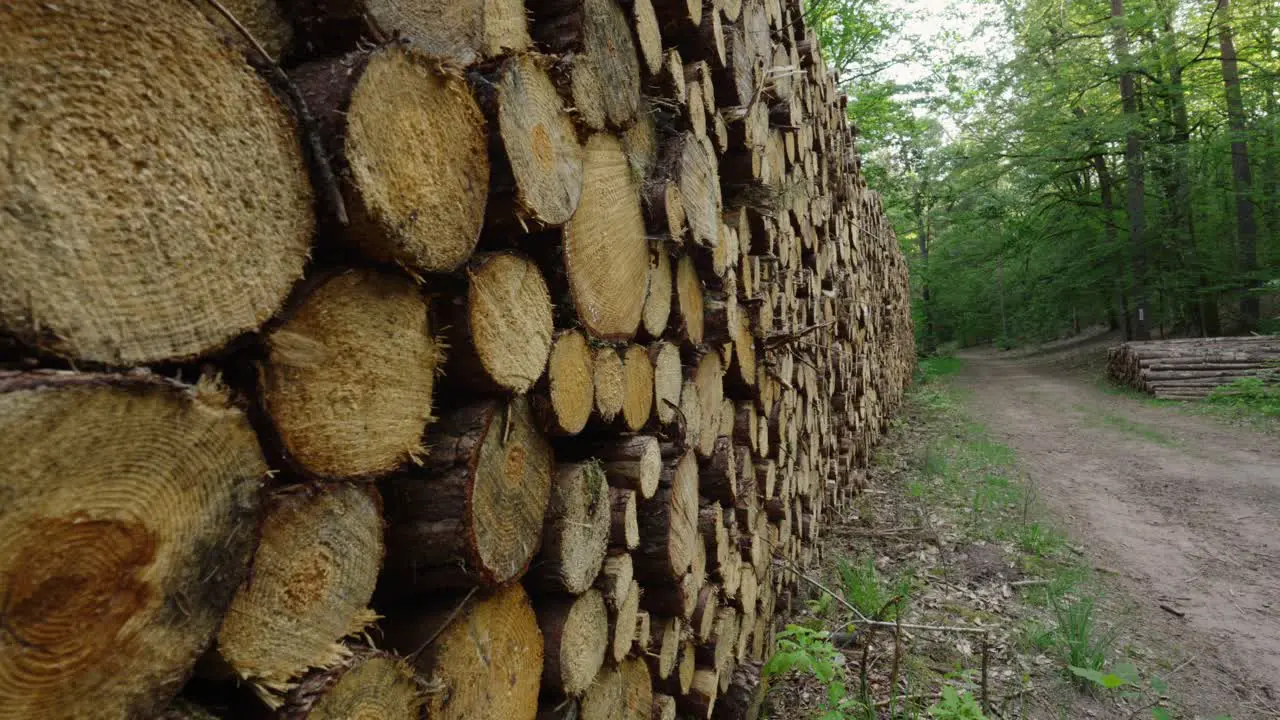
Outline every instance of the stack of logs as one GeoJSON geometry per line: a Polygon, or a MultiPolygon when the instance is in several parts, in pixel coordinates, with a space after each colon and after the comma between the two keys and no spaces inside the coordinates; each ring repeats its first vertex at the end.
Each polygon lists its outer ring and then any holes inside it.
{"type": "Polygon", "coordinates": [[[0,176],[0,458],[0,718],[560,718],[660,720],[750,716],[776,625],[818,549],[823,521],[848,503],[914,368],[907,271],[877,195],[866,187],[844,105],[795,0],[73,0],[13,0],[0,15],[0,132],[9,161],[0,176]]]}
{"type": "Polygon", "coordinates": [[[1247,377],[1275,378],[1280,364],[1280,336],[1247,336],[1239,337],[1195,338],[1126,343],[1108,349],[1108,374],[1118,382],[1163,399],[1192,400],[1203,398],[1217,388],[1247,377]]]}

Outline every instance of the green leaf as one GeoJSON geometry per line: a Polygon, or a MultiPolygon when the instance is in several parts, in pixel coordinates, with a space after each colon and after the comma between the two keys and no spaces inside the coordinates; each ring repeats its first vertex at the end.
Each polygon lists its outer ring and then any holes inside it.
{"type": "Polygon", "coordinates": [[[1168,693],[1169,687],[1167,682],[1158,676],[1153,676],[1150,681],[1150,686],[1157,694],[1164,695],[1168,693]]]}
{"type": "Polygon", "coordinates": [[[1152,716],[1153,720],[1172,720],[1172,715],[1164,708],[1160,707],[1152,708],[1152,716]]]}
{"type": "Polygon", "coordinates": [[[1077,676],[1085,679],[1099,686],[1104,686],[1104,676],[1102,672],[1096,670],[1074,666],[1069,666],[1070,672],[1077,676]]]}

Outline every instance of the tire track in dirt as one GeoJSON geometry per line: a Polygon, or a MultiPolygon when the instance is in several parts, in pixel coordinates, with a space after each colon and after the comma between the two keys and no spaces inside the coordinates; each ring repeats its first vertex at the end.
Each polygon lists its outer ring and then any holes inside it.
{"type": "Polygon", "coordinates": [[[1204,714],[1230,712],[1234,718],[1280,717],[1280,439],[1101,392],[1089,379],[1054,362],[1053,356],[1013,359],[982,351],[965,355],[966,365],[955,382],[970,391],[970,414],[1016,451],[1045,505],[1072,533],[1096,565],[1114,572],[1113,584],[1137,604],[1136,626],[1125,630],[1156,647],[1183,651],[1194,661],[1172,681],[1183,700],[1204,714]],[[1159,609],[1165,603],[1186,614],[1181,619],[1159,609]]]}

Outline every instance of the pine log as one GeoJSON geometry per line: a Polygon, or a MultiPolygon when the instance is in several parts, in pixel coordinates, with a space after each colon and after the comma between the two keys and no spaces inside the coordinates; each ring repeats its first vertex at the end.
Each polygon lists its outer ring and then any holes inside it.
{"type": "Polygon", "coordinates": [[[634,550],[639,544],[639,527],[638,523],[636,494],[634,490],[610,487],[609,492],[611,500],[611,519],[609,540],[611,545],[629,551],[634,550]]]}
{"type": "Polygon", "coordinates": [[[659,20],[651,0],[623,0],[623,5],[630,7],[629,14],[643,68],[649,76],[657,74],[661,69],[664,58],[663,53],[663,39],[661,35],[659,20]]]}
{"type": "Polygon", "coordinates": [[[658,490],[650,498],[641,500],[638,508],[641,533],[641,543],[634,556],[636,574],[643,582],[677,582],[691,567],[695,546],[701,543],[697,527],[698,497],[698,473],[696,460],[691,452],[684,454],[663,464],[658,490]]]}
{"type": "Polygon", "coordinates": [[[415,657],[413,664],[425,686],[432,690],[426,694],[425,716],[437,720],[470,720],[474,718],[510,718],[514,720],[534,720],[541,677],[536,669],[543,667],[544,643],[535,612],[523,587],[517,582],[498,588],[491,596],[445,602],[413,617],[391,618],[384,624],[384,634],[395,651],[415,657]]]}
{"type": "Polygon", "coordinates": [[[733,672],[729,690],[722,695],[714,717],[718,720],[752,720],[758,716],[764,697],[766,685],[761,681],[761,665],[757,662],[739,663],[733,672]]]}
{"type": "Polygon", "coordinates": [[[229,666],[239,680],[247,681],[268,705],[276,708],[309,668],[327,668],[348,661],[350,652],[339,640],[361,632],[378,617],[369,607],[383,556],[381,500],[374,488],[340,484],[316,489],[298,485],[277,494],[269,506],[253,560],[252,574],[236,593],[215,642],[219,658],[229,666]]]}
{"type": "Polygon", "coordinates": [[[673,139],[664,145],[656,172],[659,177],[671,179],[679,188],[685,214],[694,242],[711,248],[718,242],[722,208],[722,200],[715,152],[709,141],[692,133],[686,133],[673,139]]]}
{"type": "Polygon", "coordinates": [[[696,447],[701,457],[709,457],[714,449],[719,433],[723,396],[723,373],[720,358],[717,353],[703,353],[698,360],[692,376],[697,389],[699,401],[699,433],[696,447]]]}
{"type": "Polygon", "coordinates": [[[649,356],[654,368],[654,418],[659,426],[668,426],[678,421],[682,403],[681,393],[683,384],[683,378],[678,347],[671,343],[659,341],[649,346],[649,356]]]}
{"type": "Polygon", "coordinates": [[[643,597],[643,590],[637,581],[633,580],[620,601],[608,613],[608,625],[607,629],[608,647],[607,655],[614,664],[620,663],[629,653],[633,645],[637,626],[637,617],[643,597]]]}
{"type": "Polygon", "coordinates": [[[451,380],[475,391],[492,393],[509,392],[519,394],[527,392],[544,373],[552,344],[553,328],[551,299],[547,285],[537,265],[522,254],[506,251],[476,255],[466,266],[467,287],[465,296],[455,298],[448,309],[451,314],[448,373],[451,380]]]}
{"type": "Polygon", "coordinates": [[[719,597],[721,586],[714,584],[705,584],[700,590],[694,613],[690,621],[694,636],[700,644],[710,641],[719,609],[719,597]]]}
{"type": "Polygon", "coordinates": [[[577,138],[571,116],[564,107],[548,70],[549,58],[531,54],[519,54],[506,59],[492,72],[473,75],[472,80],[479,102],[495,131],[491,139],[491,154],[501,160],[494,164],[489,216],[502,215],[518,219],[522,227],[542,227],[564,225],[572,216],[580,201],[583,185],[583,150],[577,138]],[[504,205],[509,206],[501,211],[495,209],[504,205]]]}
{"type": "Polygon", "coordinates": [[[651,679],[645,662],[635,659],[627,659],[615,667],[605,666],[581,702],[581,720],[649,720],[653,704],[651,679]]]}
{"type": "Polygon", "coordinates": [[[6,119],[0,141],[8,150],[7,170],[0,179],[0,193],[10,211],[0,214],[0,332],[38,351],[77,360],[120,366],[188,359],[220,349],[276,312],[303,271],[315,225],[307,171],[291,117],[221,31],[203,15],[203,4],[81,0],[51,5],[33,0],[8,1],[0,25],[0,86],[5,88],[6,119]],[[85,52],[92,54],[92,73],[86,67],[85,52]]]}
{"type": "Polygon", "coordinates": [[[694,672],[689,691],[677,698],[678,709],[690,716],[696,718],[711,718],[718,692],[719,679],[715,669],[704,667],[697,667],[694,672]]]}
{"type": "Polygon", "coordinates": [[[702,495],[730,506],[735,505],[738,494],[737,479],[738,461],[731,438],[721,436],[715,440],[712,451],[708,459],[700,463],[700,490],[702,495]]]}
{"type": "Polygon", "coordinates": [[[524,50],[531,44],[524,5],[517,0],[292,0],[291,14],[302,30],[310,54],[329,55],[354,47],[362,41],[401,38],[425,53],[450,59],[460,65],[469,65],[486,58],[495,57],[509,50],[524,50]]]}
{"type": "Polygon", "coordinates": [[[644,304],[649,264],[649,255],[639,197],[639,187],[632,175],[620,142],[611,135],[596,134],[586,142],[583,194],[577,211],[563,229],[564,266],[578,319],[590,334],[605,340],[626,340],[634,336],[639,326],[644,304]]]}
{"type": "Polygon", "coordinates": [[[585,336],[578,330],[565,330],[557,333],[551,347],[546,372],[539,381],[538,392],[532,396],[532,402],[543,427],[552,435],[575,435],[585,429],[594,405],[594,367],[592,353],[585,336]]]}
{"type": "Polygon", "coordinates": [[[502,584],[522,574],[538,547],[550,493],[552,469],[551,449],[533,424],[527,400],[519,397],[506,401],[491,399],[458,409],[438,422],[427,435],[428,457],[423,467],[395,475],[381,483],[387,510],[387,561],[381,581],[392,592],[502,584]]]}
{"type": "Polygon", "coordinates": [[[684,255],[677,262],[675,278],[675,288],[676,292],[678,328],[682,337],[687,344],[701,345],[704,337],[705,317],[705,302],[703,284],[698,276],[692,256],[684,255]]]}
{"type": "Polygon", "coordinates": [[[563,463],[556,467],[551,483],[550,498],[542,531],[542,543],[530,574],[530,582],[539,589],[575,594],[583,593],[592,585],[603,563],[611,530],[611,497],[603,472],[596,463],[563,463]]]}
{"type": "Polygon", "coordinates": [[[431,331],[426,298],[406,276],[370,270],[353,270],[319,279],[266,337],[267,355],[260,369],[260,396],[286,457],[298,469],[314,477],[333,479],[378,476],[424,455],[420,439],[431,417],[434,380],[444,352],[431,331]]]}
{"type": "Polygon", "coordinates": [[[636,491],[640,499],[651,498],[658,487],[662,472],[662,456],[660,446],[656,438],[644,435],[635,435],[604,439],[587,443],[578,443],[563,449],[563,454],[572,457],[594,458],[600,461],[605,472],[606,479],[611,486],[636,491]]]}
{"type": "Polygon", "coordinates": [[[483,116],[464,78],[405,46],[390,46],[304,64],[290,74],[317,120],[324,145],[338,172],[350,221],[345,237],[374,260],[397,264],[419,272],[450,271],[460,266],[475,249],[484,219],[490,178],[487,132],[483,116]]]}
{"type": "Polygon", "coordinates": [[[654,708],[651,716],[651,720],[676,720],[677,708],[675,698],[669,695],[655,693],[654,698],[654,708]]]}
{"type": "Polygon", "coordinates": [[[534,605],[543,637],[545,654],[542,675],[543,690],[570,697],[579,696],[585,692],[603,665],[610,639],[605,602],[598,590],[590,589],[580,595],[550,598],[534,605]]]}
{"type": "Polygon", "coordinates": [[[594,581],[594,586],[601,591],[608,606],[611,610],[617,610],[628,597],[634,576],[632,557],[629,553],[610,553],[604,560],[600,573],[594,581]]]}
{"type": "Polygon", "coordinates": [[[624,351],[622,356],[624,375],[624,399],[622,409],[622,418],[624,427],[631,432],[637,432],[644,428],[653,414],[654,393],[654,368],[650,360],[648,350],[640,345],[629,345],[624,351]]]}
{"type": "Polygon", "coordinates": [[[390,653],[362,649],[356,651],[336,666],[311,672],[291,691],[277,717],[281,720],[324,720],[328,718],[348,717],[352,718],[371,717],[389,720],[415,720],[419,718],[425,701],[424,694],[412,668],[402,659],[390,653]]]}
{"type": "Polygon", "coordinates": [[[604,346],[596,349],[593,358],[593,381],[596,412],[601,420],[606,424],[612,423],[623,409],[626,398],[626,380],[625,371],[621,356],[614,347],[604,346]]]}
{"type": "Polygon", "coordinates": [[[648,652],[651,631],[650,622],[651,624],[650,614],[646,611],[638,611],[634,643],[632,652],[638,656],[642,656],[648,652]]]}
{"type": "Polygon", "coordinates": [[[670,677],[678,662],[681,648],[682,620],[676,616],[663,616],[651,613],[651,621],[650,652],[646,657],[653,677],[657,680],[665,680],[670,677]]]}
{"type": "Polygon", "coordinates": [[[667,328],[671,312],[674,283],[670,257],[659,243],[651,254],[651,258],[647,283],[646,296],[642,312],[642,326],[643,334],[652,338],[660,338],[667,328]]]}
{"type": "Polygon", "coordinates": [[[602,104],[606,121],[611,128],[627,128],[634,121],[640,100],[640,72],[639,61],[626,14],[615,0],[530,0],[527,4],[533,16],[532,36],[538,43],[556,53],[574,53],[574,65],[586,65],[593,80],[589,87],[579,88],[579,78],[575,76],[573,91],[575,105],[580,105],[585,92],[595,95],[602,104]]]}
{"type": "Polygon", "coordinates": [[[686,572],[677,581],[661,582],[651,582],[646,584],[641,607],[654,614],[679,617],[685,620],[690,620],[696,610],[699,591],[703,582],[700,576],[692,572],[686,572]]]}
{"type": "MultiPolygon", "coordinates": [[[[227,0],[223,5],[254,38],[270,57],[278,59],[291,49],[294,37],[293,27],[276,0],[227,0]]],[[[211,6],[203,8],[205,16],[222,30],[225,40],[242,48],[245,53],[256,52],[237,28],[230,23],[222,13],[211,6]]]]}
{"type": "Polygon", "coordinates": [[[0,453],[6,468],[0,476],[0,538],[0,597],[4,598],[5,633],[0,636],[0,716],[7,718],[75,718],[158,714],[178,691],[223,618],[247,570],[256,538],[259,490],[268,469],[246,417],[212,382],[190,387],[144,374],[120,375],[49,372],[0,373],[0,453]]]}

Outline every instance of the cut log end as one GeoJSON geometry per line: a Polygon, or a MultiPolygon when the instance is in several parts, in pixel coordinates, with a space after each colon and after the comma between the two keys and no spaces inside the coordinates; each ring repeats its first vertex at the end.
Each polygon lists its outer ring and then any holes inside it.
{"type": "Polygon", "coordinates": [[[312,672],[292,691],[278,715],[282,720],[323,720],[331,718],[382,718],[386,720],[416,720],[420,715],[424,700],[422,690],[412,668],[403,660],[388,653],[360,651],[333,668],[312,672]]]}
{"type": "Polygon", "coordinates": [[[346,636],[362,632],[377,616],[368,608],[383,556],[381,506],[375,490],[343,484],[312,491],[301,487],[280,494],[270,506],[253,561],[253,578],[240,587],[217,637],[218,654],[241,679],[249,681],[269,705],[278,705],[281,698],[309,668],[326,668],[344,662],[350,653],[338,642],[346,636]]]}
{"type": "Polygon", "coordinates": [[[8,4],[0,28],[0,80],[15,114],[0,135],[12,150],[0,189],[15,211],[0,214],[0,329],[44,352],[116,366],[188,359],[221,348],[277,311],[304,269],[315,224],[311,190],[293,121],[264,83],[197,4],[79,0],[55,6],[23,0],[8,4]],[[86,50],[92,53],[97,74],[84,76],[86,50]]]}
{"type": "Polygon", "coordinates": [[[588,590],[577,597],[550,600],[538,609],[538,617],[544,640],[545,658],[543,669],[544,688],[572,697],[584,693],[603,665],[609,640],[608,618],[605,603],[600,591],[588,590]]]}
{"type": "Polygon", "coordinates": [[[329,479],[377,476],[423,455],[422,433],[432,418],[432,392],[442,352],[429,326],[427,302],[415,284],[405,276],[369,270],[355,270],[329,277],[312,289],[282,323],[267,335],[268,356],[261,370],[261,397],[286,454],[297,467],[309,475],[329,479]]]}
{"type": "Polygon", "coordinates": [[[244,413],[227,407],[225,395],[211,387],[188,387],[142,375],[125,376],[44,372],[0,374],[0,453],[7,465],[0,486],[6,509],[0,516],[0,597],[4,596],[6,632],[25,643],[0,642],[0,707],[12,718],[68,718],[157,714],[179,688],[223,618],[248,565],[256,532],[258,493],[267,468],[244,413]]]}
{"type": "Polygon", "coordinates": [[[490,172],[486,123],[465,79],[407,48],[394,46],[302,66],[293,76],[315,112],[333,129],[326,138],[333,154],[341,159],[351,220],[350,235],[374,259],[426,272],[449,271],[461,266],[476,247],[486,208],[490,172]]]}
{"type": "Polygon", "coordinates": [[[539,585],[558,591],[577,594],[589,588],[600,570],[610,537],[613,504],[604,474],[596,462],[562,464],[556,468],[542,538],[542,545],[536,565],[535,579],[539,585]]]}
{"type": "Polygon", "coordinates": [[[526,398],[519,397],[506,401],[490,400],[459,409],[443,418],[428,435],[427,442],[431,454],[425,467],[389,477],[382,485],[388,514],[387,561],[382,580],[390,592],[418,591],[435,587],[467,587],[475,584],[498,585],[519,576],[526,569],[539,543],[550,493],[552,459],[549,444],[534,426],[526,398]]]}
{"type": "Polygon", "coordinates": [[[583,195],[577,211],[563,229],[564,263],[578,317],[589,333],[603,339],[624,340],[634,336],[639,326],[643,309],[649,264],[648,246],[640,207],[639,190],[620,142],[611,135],[592,135],[586,144],[583,195]]]}
{"type": "Polygon", "coordinates": [[[531,720],[536,716],[540,677],[538,670],[544,663],[544,644],[538,621],[527,594],[520,584],[513,583],[498,590],[490,597],[450,603],[443,610],[403,623],[387,623],[388,641],[401,653],[419,652],[413,665],[431,692],[426,694],[425,711],[427,717],[442,720],[469,720],[473,718],[511,718],[515,720],[531,720]]]}
{"type": "Polygon", "coordinates": [[[464,323],[459,323],[454,329],[466,334],[454,340],[454,347],[465,347],[470,353],[453,353],[461,364],[473,359],[478,368],[468,368],[457,374],[465,380],[478,378],[480,389],[496,389],[520,394],[528,391],[543,374],[552,345],[553,323],[550,293],[540,270],[531,260],[514,251],[478,255],[467,267],[468,289],[464,323]]]}

